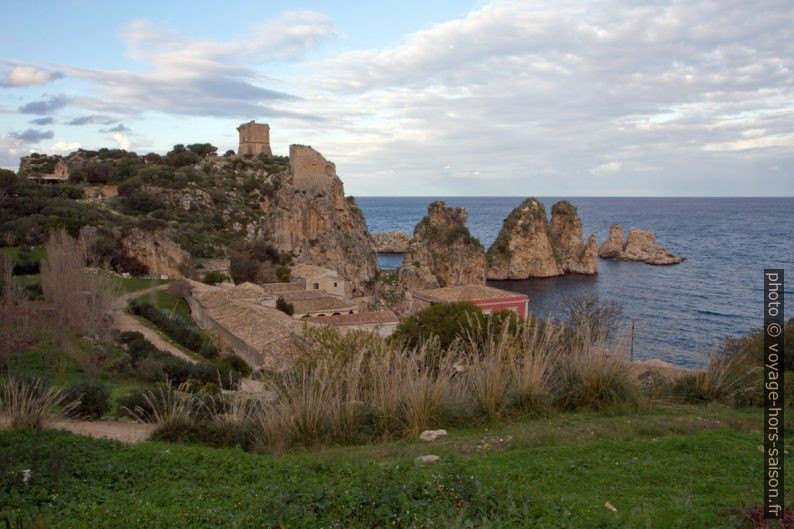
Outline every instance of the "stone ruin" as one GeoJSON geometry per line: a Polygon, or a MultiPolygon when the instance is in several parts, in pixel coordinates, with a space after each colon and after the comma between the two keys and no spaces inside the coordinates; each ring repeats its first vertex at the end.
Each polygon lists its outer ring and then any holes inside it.
{"type": "Polygon", "coordinates": [[[270,129],[268,124],[259,124],[252,120],[237,127],[239,134],[239,142],[238,155],[242,156],[248,155],[257,156],[263,152],[266,156],[272,156],[269,138],[270,129]]]}

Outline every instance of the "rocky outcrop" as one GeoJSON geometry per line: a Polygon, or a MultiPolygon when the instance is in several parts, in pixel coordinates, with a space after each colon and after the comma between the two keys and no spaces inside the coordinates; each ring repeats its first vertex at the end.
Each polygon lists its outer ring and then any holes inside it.
{"type": "Polygon", "coordinates": [[[133,228],[121,240],[122,252],[126,257],[134,259],[145,265],[150,275],[165,275],[171,278],[181,278],[186,266],[190,260],[190,255],[181,248],[171,237],[167,230],[147,231],[137,228],[133,228]]]}
{"type": "Polygon", "coordinates": [[[473,284],[484,284],[486,276],[487,262],[483,245],[466,229],[467,212],[462,208],[450,208],[445,206],[444,202],[436,201],[429,205],[427,215],[417,225],[407,250],[404,255],[398,281],[399,288],[403,291],[409,290],[473,284]]]}
{"type": "Polygon", "coordinates": [[[586,245],[583,241],[582,232],[582,224],[575,206],[566,200],[562,200],[553,205],[550,228],[552,246],[557,256],[561,260],[563,271],[567,273],[574,273],[591,275],[598,273],[597,254],[597,243],[595,235],[590,235],[586,245]]]}
{"type": "Polygon", "coordinates": [[[399,232],[382,232],[378,233],[372,233],[371,235],[374,241],[378,253],[394,254],[399,253],[404,253],[408,248],[411,238],[407,233],[399,232]]]}
{"type": "Polygon", "coordinates": [[[290,171],[286,173],[279,188],[271,199],[261,222],[261,236],[283,256],[291,256],[295,262],[313,264],[335,270],[351,287],[350,295],[361,295],[367,293],[378,272],[377,257],[374,243],[368,232],[363,214],[352,197],[345,198],[343,184],[336,174],[334,164],[326,161],[321,154],[310,147],[292,146],[290,150],[290,171]]]}
{"type": "Polygon", "coordinates": [[[505,220],[497,238],[488,251],[488,279],[496,280],[515,279],[525,279],[529,277],[548,277],[562,275],[564,271],[561,259],[555,256],[544,205],[534,198],[528,198],[513,210],[505,220]]]}
{"type": "Polygon", "coordinates": [[[613,224],[610,228],[610,237],[599,249],[598,255],[603,258],[642,262],[655,265],[670,265],[677,264],[687,259],[683,256],[677,257],[665,248],[658,246],[655,235],[651,232],[632,227],[625,242],[623,240],[623,229],[619,224],[613,224]]]}

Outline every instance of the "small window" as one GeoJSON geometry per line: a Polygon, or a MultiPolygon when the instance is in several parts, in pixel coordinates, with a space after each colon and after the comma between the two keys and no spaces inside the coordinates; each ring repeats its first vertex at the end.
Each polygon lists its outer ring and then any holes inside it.
{"type": "Polygon", "coordinates": [[[335,289],[338,285],[338,283],[336,282],[335,283],[334,281],[333,286],[335,289]]]}
{"type": "Polygon", "coordinates": [[[313,282],[313,289],[317,290],[320,287],[319,283],[315,282],[314,284],[313,282]]]}

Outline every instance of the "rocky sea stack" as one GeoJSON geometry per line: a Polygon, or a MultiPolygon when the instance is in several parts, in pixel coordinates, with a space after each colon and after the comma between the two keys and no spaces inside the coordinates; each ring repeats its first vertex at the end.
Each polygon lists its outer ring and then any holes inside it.
{"type": "Polygon", "coordinates": [[[583,243],[582,224],[576,207],[566,200],[562,200],[553,205],[550,230],[553,246],[557,256],[561,259],[564,272],[592,275],[598,273],[597,254],[598,249],[596,237],[593,233],[588,238],[587,243],[583,243]]]}
{"type": "Polygon", "coordinates": [[[613,224],[610,228],[609,239],[602,244],[598,251],[599,258],[642,262],[655,265],[671,265],[681,263],[687,259],[683,256],[677,257],[665,248],[657,245],[655,236],[652,232],[631,227],[625,243],[623,237],[623,227],[619,224],[613,224]]]}
{"type": "Polygon", "coordinates": [[[436,201],[429,205],[427,215],[416,226],[413,237],[404,255],[399,275],[399,285],[401,290],[406,290],[475,284],[485,284],[487,263],[485,251],[479,240],[472,236],[465,224],[468,215],[464,208],[447,208],[444,202],[436,201]]]}
{"type": "Polygon", "coordinates": [[[409,234],[402,232],[376,232],[371,234],[378,253],[393,254],[404,253],[408,248],[411,238],[409,234]]]}
{"type": "Polygon", "coordinates": [[[497,238],[488,252],[489,266],[488,278],[494,280],[518,280],[533,277],[550,277],[570,273],[597,274],[596,249],[596,237],[591,235],[586,245],[582,239],[582,225],[575,207],[567,201],[561,201],[552,206],[552,220],[550,226],[547,218],[545,208],[541,202],[535,198],[528,198],[513,210],[505,220],[497,238]]]}

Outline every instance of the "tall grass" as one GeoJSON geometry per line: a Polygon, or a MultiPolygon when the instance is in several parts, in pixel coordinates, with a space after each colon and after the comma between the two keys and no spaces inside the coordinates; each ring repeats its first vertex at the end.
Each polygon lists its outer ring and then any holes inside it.
{"type": "Polygon", "coordinates": [[[506,321],[497,325],[490,323],[475,329],[443,349],[435,338],[412,348],[362,333],[349,333],[343,336],[331,331],[307,331],[316,348],[293,369],[268,375],[264,382],[267,390],[277,397],[271,401],[259,403],[239,419],[252,427],[262,448],[280,448],[332,443],[364,442],[417,435],[427,429],[545,413],[554,408],[603,410],[618,406],[635,406],[638,398],[637,382],[630,376],[624,358],[587,338],[576,340],[555,324],[527,325],[506,321]]]}
{"type": "Polygon", "coordinates": [[[10,377],[1,381],[2,389],[0,396],[0,413],[11,418],[11,428],[21,428],[36,429],[41,428],[47,419],[51,420],[65,417],[79,402],[68,402],[64,394],[51,388],[38,378],[28,379],[21,379],[10,377]]]}

